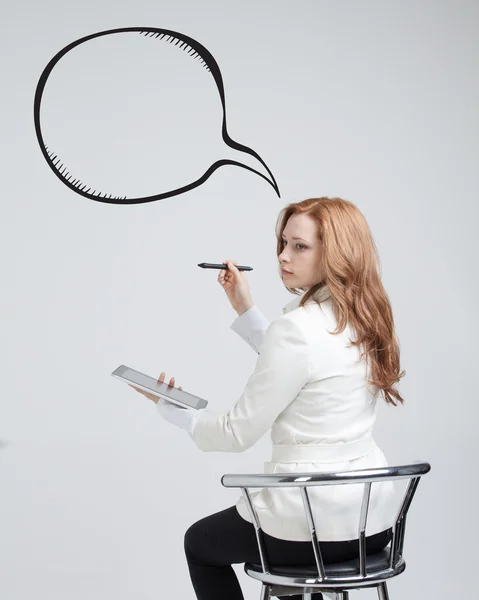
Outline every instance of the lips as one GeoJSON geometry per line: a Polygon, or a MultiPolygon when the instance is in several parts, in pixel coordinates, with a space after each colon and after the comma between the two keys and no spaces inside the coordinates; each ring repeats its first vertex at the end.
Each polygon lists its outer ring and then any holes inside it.
{"type": "Polygon", "coordinates": [[[281,269],[282,274],[283,273],[290,274],[292,273],[284,269],[281,269]]]}

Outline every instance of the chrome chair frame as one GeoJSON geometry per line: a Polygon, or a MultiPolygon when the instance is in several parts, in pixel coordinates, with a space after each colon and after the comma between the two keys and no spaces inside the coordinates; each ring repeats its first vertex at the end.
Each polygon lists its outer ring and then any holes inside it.
{"type": "Polygon", "coordinates": [[[246,574],[262,582],[261,600],[267,600],[273,596],[284,596],[302,593],[304,600],[311,599],[311,594],[320,593],[324,596],[338,600],[349,600],[349,590],[367,587],[376,587],[379,600],[389,600],[386,580],[398,575],[404,571],[406,565],[403,556],[403,549],[407,514],[421,477],[429,472],[431,467],[428,462],[417,462],[406,465],[350,471],[318,473],[256,474],[225,474],[221,479],[222,486],[229,488],[240,488],[255,529],[261,564],[261,570],[247,562],[244,567],[246,574]],[[299,487],[311,537],[317,572],[317,576],[312,577],[310,573],[284,574],[284,567],[281,573],[275,572],[274,567],[270,569],[264,543],[263,532],[249,492],[249,488],[271,488],[273,487],[299,487]],[[328,565],[324,566],[307,488],[312,486],[357,484],[364,483],[364,488],[358,529],[359,551],[359,562],[355,574],[338,574],[338,567],[354,562],[335,564],[336,572],[328,572],[328,565]],[[387,557],[386,567],[375,568],[368,564],[366,553],[366,529],[371,487],[373,483],[402,480],[409,480],[398,511],[389,548],[382,551],[382,558],[387,557]]]}

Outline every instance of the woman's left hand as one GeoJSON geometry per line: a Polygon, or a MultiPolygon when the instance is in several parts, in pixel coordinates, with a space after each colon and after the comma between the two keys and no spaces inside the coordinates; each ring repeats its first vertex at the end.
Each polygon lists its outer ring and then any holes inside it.
{"type": "MultiPolygon", "coordinates": [[[[158,397],[151,393],[145,391],[133,385],[127,384],[131,387],[147,398],[151,400],[156,404],[161,399],[158,397]]],[[[165,377],[165,372],[162,372],[159,377],[158,382],[160,383],[164,383],[165,377]]],[[[169,387],[175,387],[174,384],[175,379],[173,376],[170,380],[169,387]]],[[[182,390],[181,386],[176,389],[182,390]]]]}

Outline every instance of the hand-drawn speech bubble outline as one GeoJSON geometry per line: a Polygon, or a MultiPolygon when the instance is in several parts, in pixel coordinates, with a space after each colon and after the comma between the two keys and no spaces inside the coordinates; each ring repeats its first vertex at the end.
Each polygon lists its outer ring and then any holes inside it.
{"type": "Polygon", "coordinates": [[[220,167],[226,165],[231,165],[243,168],[256,174],[264,179],[272,186],[279,198],[279,189],[273,174],[260,156],[252,149],[233,140],[229,135],[227,131],[225,95],[222,76],[218,64],[210,52],[201,44],[192,38],[181,33],[170,30],[150,27],[128,27],[102,31],[81,38],[71,43],[58,52],[47,65],[41,75],[36,88],[34,103],[34,119],[36,135],[43,154],[48,164],[58,178],[67,186],[75,192],[87,198],[104,203],[117,204],[139,204],[163,199],[184,193],[197,187],[202,184],[220,167]],[[127,32],[134,32],[161,39],[177,45],[195,59],[199,58],[204,67],[213,74],[220,97],[223,111],[222,132],[222,137],[225,144],[234,149],[251,155],[263,165],[271,179],[255,169],[237,161],[226,159],[215,161],[200,178],[185,186],[163,193],[149,196],[134,198],[121,197],[100,193],[88,186],[68,172],[67,167],[62,163],[61,158],[47,147],[43,138],[40,121],[40,113],[42,97],[47,80],[54,67],[64,55],[77,46],[98,37],[127,32]]]}

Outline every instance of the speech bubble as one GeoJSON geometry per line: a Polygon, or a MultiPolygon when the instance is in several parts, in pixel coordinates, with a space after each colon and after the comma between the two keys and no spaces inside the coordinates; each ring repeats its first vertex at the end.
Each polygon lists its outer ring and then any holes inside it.
{"type": "Polygon", "coordinates": [[[280,198],[280,192],[274,176],[260,155],[251,148],[232,139],[227,129],[225,94],[222,75],[215,59],[203,45],[182,33],[164,29],[145,27],[129,27],[98,32],[79,39],[66,46],[53,57],[42,72],[36,88],[34,103],[34,119],[36,135],[45,160],[57,177],[74,192],[95,201],[113,204],[135,204],[156,201],[184,193],[201,185],[220,167],[229,165],[243,168],[259,176],[269,183],[280,198]],[[207,153],[219,153],[219,158],[211,161],[205,171],[207,153]],[[126,194],[119,190],[122,176],[130,188],[126,194]],[[184,185],[189,169],[193,173],[191,182],[184,185]]]}

